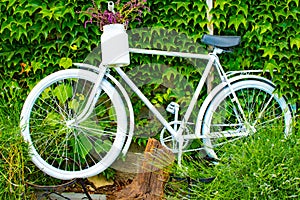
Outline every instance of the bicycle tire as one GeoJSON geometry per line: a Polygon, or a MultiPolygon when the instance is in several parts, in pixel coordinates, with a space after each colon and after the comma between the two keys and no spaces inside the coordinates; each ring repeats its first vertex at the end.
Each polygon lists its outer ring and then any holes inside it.
{"type": "MultiPolygon", "coordinates": [[[[260,129],[269,127],[281,129],[286,137],[291,131],[292,112],[291,108],[284,97],[280,97],[276,94],[273,93],[275,89],[274,85],[266,82],[255,80],[244,80],[233,83],[231,86],[237,97],[244,112],[245,116],[249,123],[252,133],[256,132],[260,129]]],[[[208,156],[217,160],[219,159],[218,154],[225,153],[222,149],[222,146],[239,138],[250,134],[246,127],[245,123],[239,114],[236,114],[238,109],[234,102],[232,93],[230,88],[227,86],[213,97],[204,115],[202,126],[202,132],[204,148],[208,156]],[[224,134],[232,134],[226,136],[224,134]]]]}
{"type": "Polygon", "coordinates": [[[125,141],[127,126],[127,120],[125,108],[121,98],[116,89],[104,78],[101,84],[101,93],[94,108],[92,113],[83,121],[79,123],[77,118],[85,106],[89,95],[97,77],[97,74],[85,70],[77,69],[69,69],[56,72],[46,77],[35,86],[29,94],[23,106],[21,114],[21,132],[24,140],[28,142],[31,156],[33,162],[40,170],[53,177],[64,180],[70,180],[76,178],[86,178],[100,173],[110,166],[116,159],[120,153],[125,141]],[[71,120],[75,121],[72,125],[67,123],[71,120]]]}

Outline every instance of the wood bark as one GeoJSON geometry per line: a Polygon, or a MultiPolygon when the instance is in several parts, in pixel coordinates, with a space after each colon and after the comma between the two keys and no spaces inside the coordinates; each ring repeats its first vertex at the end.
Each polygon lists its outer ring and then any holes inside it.
{"type": "Polygon", "coordinates": [[[115,194],[116,199],[125,200],[131,199],[146,200],[162,200],[164,193],[164,187],[169,178],[168,167],[170,167],[174,161],[174,154],[170,151],[161,145],[160,142],[154,139],[149,139],[144,153],[144,158],[141,165],[140,170],[136,177],[133,179],[132,183],[122,190],[115,194]]]}

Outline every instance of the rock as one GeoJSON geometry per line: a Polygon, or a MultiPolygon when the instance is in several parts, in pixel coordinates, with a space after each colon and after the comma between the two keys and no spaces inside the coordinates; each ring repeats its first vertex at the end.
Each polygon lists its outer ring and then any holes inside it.
{"type": "Polygon", "coordinates": [[[101,175],[97,175],[92,177],[87,178],[89,182],[90,182],[97,188],[99,188],[105,186],[113,185],[114,183],[114,181],[112,180],[107,180],[104,176],[100,174],[101,175]]]}

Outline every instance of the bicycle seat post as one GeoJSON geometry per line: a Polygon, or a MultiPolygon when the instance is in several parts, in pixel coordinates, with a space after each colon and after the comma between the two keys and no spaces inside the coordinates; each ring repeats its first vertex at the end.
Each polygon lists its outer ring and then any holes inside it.
{"type": "Polygon", "coordinates": [[[221,54],[225,51],[224,50],[217,47],[214,47],[213,53],[211,54],[218,55],[216,54],[221,54]]]}

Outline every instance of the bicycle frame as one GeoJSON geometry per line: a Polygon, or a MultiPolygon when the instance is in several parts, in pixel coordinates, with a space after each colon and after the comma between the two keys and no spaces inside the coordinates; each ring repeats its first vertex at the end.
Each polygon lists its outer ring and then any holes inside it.
{"type": "Polygon", "coordinates": [[[216,59],[213,55],[197,54],[187,53],[175,52],[171,52],[155,50],[135,49],[131,48],[130,51],[132,53],[159,55],[176,57],[191,58],[203,59],[208,60],[207,65],[200,80],[185,114],[181,120],[182,122],[177,132],[174,128],[170,126],[169,122],[164,118],[161,114],[137,87],[124,72],[120,67],[115,69],[122,78],[126,83],[139,97],[145,104],[149,109],[157,118],[166,129],[174,136],[176,140],[180,140],[182,136],[182,133],[184,130],[185,125],[188,121],[202,89],[214,63],[216,59]]]}
{"type": "MultiPolygon", "coordinates": [[[[131,80],[120,67],[114,67],[115,71],[119,74],[128,86],[133,90],[160,122],[174,137],[179,143],[183,143],[183,139],[191,139],[202,138],[194,134],[184,135],[182,134],[196,104],[201,91],[210,72],[214,64],[215,65],[220,76],[222,81],[226,83],[230,88],[230,83],[219,61],[217,54],[222,53],[222,49],[215,48],[213,53],[207,54],[181,53],[183,52],[172,52],[156,50],[140,49],[131,48],[128,50],[132,53],[144,54],[159,55],[176,57],[191,58],[201,59],[208,60],[206,67],[193,95],[190,103],[185,114],[182,119],[180,125],[179,129],[174,129],[169,123],[147,98],[131,80]]],[[[101,90],[99,90],[101,82],[104,76],[107,71],[109,66],[103,66],[101,63],[98,70],[98,77],[96,81],[93,89],[88,100],[86,108],[83,111],[78,117],[79,119],[77,122],[83,121],[91,114],[92,110],[96,103],[98,97],[101,90]]],[[[233,97],[233,101],[235,101],[244,121],[247,122],[242,109],[233,90],[232,91],[233,97]]],[[[74,122],[72,120],[70,123],[74,122]]],[[[238,116],[240,115],[236,113],[238,116]]]]}

